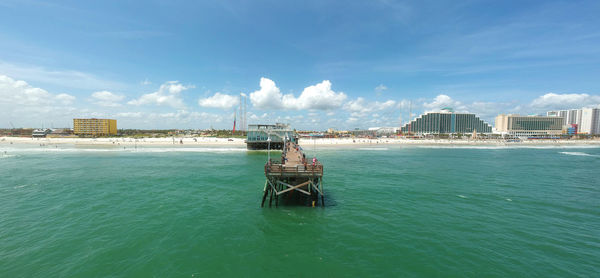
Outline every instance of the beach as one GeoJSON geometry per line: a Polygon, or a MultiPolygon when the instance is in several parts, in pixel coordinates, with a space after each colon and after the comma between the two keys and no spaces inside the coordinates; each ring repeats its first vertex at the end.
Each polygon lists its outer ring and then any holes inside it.
{"type": "MultiPolygon", "coordinates": [[[[517,142],[507,142],[506,140],[492,139],[478,139],[474,140],[466,139],[419,139],[387,138],[372,139],[362,138],[326,138],[310,139],[300,138],[299,145],[304,147],[317,146],[339,147],[362,146],[384,145],[429,146],[490,146],[600,146],[600,139],[578,140],[569,140],[565,139],[557,140],[525,140],[517,142]]],[[[57,145],[62,144],[85,145],[149,146],[171,146],[175,145],[194,146],[245,146],[245,139],[241,138],[192,137],[145,138],[50,138],[9,137],[0,137],[0,144],[28,144],[57,145]]]]}

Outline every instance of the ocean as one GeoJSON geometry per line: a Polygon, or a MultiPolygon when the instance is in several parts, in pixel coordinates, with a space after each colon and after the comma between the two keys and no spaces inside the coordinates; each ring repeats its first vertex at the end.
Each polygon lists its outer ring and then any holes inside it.
{"type": "Polygon", "coordinates": [[[324,165],[325,207],[284,206],[260,208],[264,178],[263,168],[267,152],[227,147],[120,147],[11,145],[3,142],[0,146],[0,277],[389,277],[597,277],[600,272],[600,147],[500,147],[370,146],[343,148],[338,147],[306,146],[307,157],[317,156],[324,165]]]}

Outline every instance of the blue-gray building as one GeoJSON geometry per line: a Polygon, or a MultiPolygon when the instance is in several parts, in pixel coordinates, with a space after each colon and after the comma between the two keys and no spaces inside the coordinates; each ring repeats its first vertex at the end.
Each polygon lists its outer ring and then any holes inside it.
{"type": "Polygon", "coordinates": [[[474,114],[466,113],[456,113],[449,110],[443,110],[440,112],[430,112],[422,115],[406,124],[402,128],[402,133],[421,134],[444,134],[467,133],[471,133],[475,131],[478,133],[492,133],[492,126],[482,120],[474,114]]]}

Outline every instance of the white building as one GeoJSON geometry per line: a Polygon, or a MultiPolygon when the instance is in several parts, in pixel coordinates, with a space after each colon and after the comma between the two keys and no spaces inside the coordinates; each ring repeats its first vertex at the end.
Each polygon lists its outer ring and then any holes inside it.
{"type": "Polygon", "coordinates": [[[581,109],[562,110],[554,111],[548,111],[546,116],[560,117],[564,118],[567,125],[573,124],[577,124],[577,132],[580,134],[588,134],[593,135],[600,134],[600,109],[596,108],[583,108],[581,109]]]}
{"type": "Polygon", "coordinates": [[[594,108],[585,108],[581,110],[581,123],[578,127],[578,133],[583,134],[589,134],[593,135],[596,134],[600,134],[600,109],[594,108]]]}

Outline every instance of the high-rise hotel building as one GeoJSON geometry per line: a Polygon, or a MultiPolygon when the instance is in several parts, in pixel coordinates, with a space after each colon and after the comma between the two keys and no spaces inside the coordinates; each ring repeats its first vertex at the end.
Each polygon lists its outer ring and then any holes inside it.
{"type": "Polygon", "coordinates": [[[474,114],[466,113],[456,113],[448,109],[445,109],[440,112],[430,112],[420,116],[401,127],[402,133],[421,134],[443,134],[466,133],[471,133],[475,131],[478,133],[492,133],[492,127],[474,114]]]}
{"type": "Polygon", "coordinates": [[[73,127],[74,134],[79,135],[99,136],[100,135],[117,135],[117,124],[116,120],[112,119],[102,119],[90,118],[88,119],[73,119],[73,127]]]}

